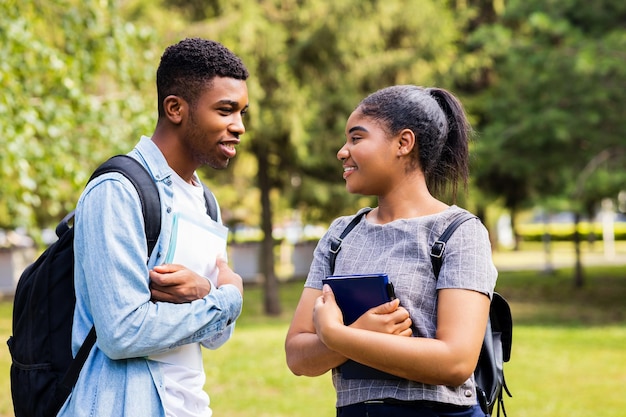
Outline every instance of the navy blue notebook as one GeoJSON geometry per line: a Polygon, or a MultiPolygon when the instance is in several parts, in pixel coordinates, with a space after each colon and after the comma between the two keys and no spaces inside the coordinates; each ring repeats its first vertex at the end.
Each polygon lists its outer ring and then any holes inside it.
{"type": "MultiPolygon", "coordinates": [[[[375,274],[347,275],[339,275],[327,276],[322,282],[329,285],[333,291],[337,303],[343,314],[345,325],[350,325],[369,309],[395,299],[393,285],[389,280],[387,274],[377,273],[375,274]]],[[[339,367],[343,378],[348,379],[400,379],[400,378],[353,361],[349,360],[339,367]]]]}
{"type": "Polygon", "coordinates": [[[395,296],[392,283],[389,280],[387,274],[379,273],[374,274],[346,275],[336,275],[328,276],[321,281],[325,284],[329,284],[335,296],[337,303],[342,311],[345,325],[350,325],[364,313],[369,309],[393,300],[395,296]]]}

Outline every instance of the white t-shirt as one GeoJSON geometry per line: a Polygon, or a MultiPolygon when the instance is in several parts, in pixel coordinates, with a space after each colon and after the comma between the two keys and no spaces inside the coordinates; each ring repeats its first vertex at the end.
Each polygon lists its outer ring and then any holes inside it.
{"type": "MultiPolygon", "coordinates": [[[[151,355],[149,359],[161,362],[164,378],[164,391],[163,404],[166,417],[212,417],[212,411],[209,406],[210,400],[208,395],[203,389],[206,379],[202,359],[201,343],[192,343],[175,348],[167,352],[156,355],[151,355]]],[[[179,213],[193,217],[202,216],[207,216],[206,211],[204,193],[202,185],[194,174],[196,185],[189,184],[177,175],[172,175],[174,190],[173,209],[174,213],[179,213]]],[[[194,271],[202,275],[204,271],[194,271]]]]}

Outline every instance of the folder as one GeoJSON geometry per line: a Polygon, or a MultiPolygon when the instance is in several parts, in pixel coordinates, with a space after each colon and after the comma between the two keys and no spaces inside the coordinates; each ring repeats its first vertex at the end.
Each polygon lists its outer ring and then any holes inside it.
{"type": "MultiPolygon", "coordinates": [[[[344,316],[344,325],[350,325],[364,313],[372,308],[393,300],[395,296],[393,285],[389,280],[388,275],[383,273],[373,274],[345,275],[337,275],[327,276],[322,282],[329,285],[333,291],[336,301],[344,316]]],[[[343,379],[401,379],[401,378],[367,366],[354,361],[349,360],[339,367],[343,379]]]]}

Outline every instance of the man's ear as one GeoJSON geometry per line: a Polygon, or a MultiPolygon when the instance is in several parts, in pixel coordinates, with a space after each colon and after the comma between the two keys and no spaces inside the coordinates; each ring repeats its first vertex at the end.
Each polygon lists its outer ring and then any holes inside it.
{"type": "Polygon", "coordinates": [[[409,129],[404,129],[399,133],[398,138],[398,148],[397,155],[398,157],[405,156],[411,153],[416,144],[416,139],[415,135],[413,131],[409,129]]]}
{"type": "Polygon", "coordinates": [[[180,124],[182,120],[184,114],[187,110],[187,105],[186,101],[179,97],[174,95],[169,95],[164,99],[163,106],[165,115],[170,122],[174,124],[180,124]]]}

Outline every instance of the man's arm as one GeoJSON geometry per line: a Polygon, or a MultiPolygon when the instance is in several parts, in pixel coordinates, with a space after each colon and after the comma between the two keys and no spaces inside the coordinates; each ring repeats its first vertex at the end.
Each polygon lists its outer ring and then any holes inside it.
{"type": "Polygon", "coordinates": [[[145,261],[147,257],[141,207],[132,184],[120,174],[108,174],[90,185],[79,204],[75,228],[75,251],[77,255],[76,270],[77,289],[80,293],[80,302],[85,303],[85,311],[97,329],[99,347],[109,358],[116,359],[148,356],[186,343],[199,342],[225,330],[240,315],[242,302],[240,277],[228,268],[223,268],[227,276],[208,295],[193,302],[178,304],[152,302],[149,284],[149,271],[145,261]],[[221,285],[230,280],[231,285],[221,285]],[[90,213],[100,213],[96,217],[90,213]]]}

